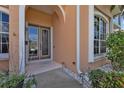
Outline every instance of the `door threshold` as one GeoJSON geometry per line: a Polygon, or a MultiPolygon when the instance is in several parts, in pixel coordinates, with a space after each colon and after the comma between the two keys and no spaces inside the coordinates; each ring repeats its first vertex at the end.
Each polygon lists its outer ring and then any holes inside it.
{"type": "Polygon", "coordinates": [[[51,62],[47,63],[43,62],[44,63],[35,63],[37,64],[33,63],[35,64],[30,64],[26,66],[26,74],[29,75],[34,75],[43,73],[49,71],[56,69],[62,68],[62,65],[58,63],[54,62],[49,63],[51,62]]]}
{"type": "Polygon", "coordinates": [[[25,64],[37,63],[48,62],[53,62],[53,60],[51,59],[42,59],[40,60],[35,60],[29,61],[25,64]]]}

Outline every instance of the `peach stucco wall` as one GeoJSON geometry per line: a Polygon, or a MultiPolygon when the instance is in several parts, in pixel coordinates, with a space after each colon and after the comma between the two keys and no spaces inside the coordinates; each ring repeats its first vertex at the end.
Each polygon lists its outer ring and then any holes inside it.
{"type": "Polygon", "coordinates": [[[52,19],[51,15],[45,13],[41,11],[39,11],[35,9],[29,7],[28,9],[27,7],[26,14],[26,22],[28,22],[30,24],[42,26],[51,27],[52,25],[52,19]]]}
{"type": "Polygon", "coordinates": [[[9,65],[9,72],[15,73],[19,73],[19,6],[17,5],[13,5],[15,6],[9,6],[10,14],[10,22],[9,29],[10,27],[9,32],[9,52],[10,56],[9,65]]]}
{"type": "Polygon", "coordinates": [[[0,71],[8,71],[9,69],[9,61],[7,60],[0,60],[0,71]]]}
{"type": "Polygon", "coordinates": [[[65,66],[69,68],[73,71],[75,72],[76,71],[75,67],[76,69],[76,62],[75,64],[76,60],[76,6],[66,6],[65,8],[64,6],[65,15],[66,13],[65,21],[64,23],[61,19],[60,21],[59,18],[55,13],[53,16],[53,36],[54,48],[53,53],[54,61],[64,64],[65,66]]]}

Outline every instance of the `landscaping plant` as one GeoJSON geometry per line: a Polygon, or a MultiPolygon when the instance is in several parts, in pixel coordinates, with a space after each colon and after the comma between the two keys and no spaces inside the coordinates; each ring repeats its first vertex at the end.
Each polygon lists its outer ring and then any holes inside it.
{"type": "Polygon", "coordinates": [[[110,61],[111,59],[111,63],[112,65],[114,70],[119,71],[123,71],[124,69],[124,31],[115,31],[117,32],[110,33],[107,39],[107,51],[108,49],[107,53],[107,57],[110,61]]]}
{"type": "Polygon", "coordinates": [[[19,75],[9,75],[4,73],[0,73],[0,88],[23,88],[23,87],[27,88],[31,88],[32,86],[32,85],[36,84],[36,82],[34,78],[35,77],[30,78],[26,79],[28,78],[23,74],[19,75]]]}
{"type": "Polygon", "coordinates": [[[98,69],[97,70],[93,70],[89,73],[89,77],[92,82],[92,86],[96,88],[123,88],[124,86],[124,73],[120,72],[114,72],[116,71],[105,73],[107,72],[102,71],[98,69]]]}
{"type": "Polygon", "coordinates": [[[0,88],[13,88],[22,87],[23,85],[24,79],[25,79],[24,75],[11,75],[9,76],[7,75],[0,78],[4,78],[4,79],[0,81],[0,88]]]}

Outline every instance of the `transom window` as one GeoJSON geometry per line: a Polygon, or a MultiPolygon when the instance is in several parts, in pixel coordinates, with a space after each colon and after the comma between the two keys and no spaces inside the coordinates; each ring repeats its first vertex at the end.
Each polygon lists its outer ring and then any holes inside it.
{"type": "Polygon", "coordinates": [[[9,52],[9,15],[5,13],[0,11],[0,54],[7,53],[9,52]]]}
{"type": "Polygon", "coordinates": [[[106,27],[106,22],[103,17],[99,16],[94,16],[94,55],[96,56],[100,56],[106,53],[106,30],[107,32],[106,27]]]}

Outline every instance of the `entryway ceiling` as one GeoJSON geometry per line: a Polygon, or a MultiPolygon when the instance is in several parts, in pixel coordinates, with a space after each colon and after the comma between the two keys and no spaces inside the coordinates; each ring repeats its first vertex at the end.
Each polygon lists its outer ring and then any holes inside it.
{"type": "Polygon", "coordinates": [[[52,15],[55,10],[56,6],[52,5],[30,5],[29,7],[36,9],[40,11],[42,11],[51,15],[52,15]]]}

